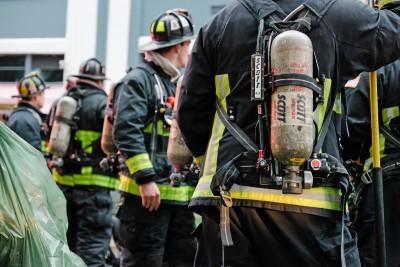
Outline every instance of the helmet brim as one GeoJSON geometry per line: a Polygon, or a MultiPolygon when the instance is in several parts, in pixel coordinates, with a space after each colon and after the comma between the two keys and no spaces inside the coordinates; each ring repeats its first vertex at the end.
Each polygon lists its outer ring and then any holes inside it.
{"type": "Polygon", "coordinates": [[[71,77],[87,79],[94,80],[108,80],[110,79],[104,76],[89,75],[85,74],[77,74],[75,75],[69,75],[68,78],[71,77]]]}
{"type": "Polygon", "coordinates": [[[143,44],[138,47],[138,52],[141,53],[157,50],[163,48],[169,47],[181,43],[195,39],[197,37],[194,35],[192,36],[188,36],[172,40],[172,41],[163,42],[159,42],[151,40],[143,44]]]}
{"type": "Polygon", "coordinates": [[[37,95],[42,92],[48,89],[51,89],[49,88],[51,87],[46,85],[44,88],[30,95],[26,96],[20,95],[22,94],[10,96],[13,98],[26,98],[31,97],[37,95]]]}

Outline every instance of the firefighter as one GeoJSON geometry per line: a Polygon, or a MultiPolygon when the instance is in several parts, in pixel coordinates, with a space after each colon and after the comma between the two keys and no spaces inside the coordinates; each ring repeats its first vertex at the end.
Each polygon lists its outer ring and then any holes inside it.
{"type": "Polygon", "coordinates": [[[18,82],[17,87],[19,95],[13,96],[14,97],[20,98],[17,108],[12,112],[7,123],[10,128],[22,138],[38,150],[42,151],[43,128],[42,123],[45,116],[40,110],[43,106],[45,101],[45,90],[48,88],[42,78],[35,72],[33,72],[25,76],[18,82]]]}
{"type": "Polygon", "coordinates": [[[65,195],[67,202],[67,212],[69,224],[67,236],[69,247],[82,258],[88,266],[105,266],[105,258],[112,232],[112,202],[110,191],[117,188],[118,180],[112,174],[102,170],[99,166],[100,160],[105,157],[100,146],[100,142],[107,96],[103,89],[105,77],[105,68],[97,58],[91,58],[82,62],[79,69],[79,74],[71,76],[76,78],[75,85],[62,97],[58,101],[51,125],[49,148],[50,152],[58,155],[62,160],[56,157],[53,161],[53,177],[65,195]],[[67,147],[65,155],[58,151],[59,147],[67,147]],[[62,117],[70,113],[70,119],[62,117]],[[66,132],[71,135],[62,135],[66,132]]]}
{"type": "MultiPolygon", "coordinates": [[[[341,130],[342,96],[341,89],[346,81],[363,71],[375,69],[400,57],[399,19],[396,14],[386,10],[378,11],[368,7],[359,1],[336,0],[282,1],[240,0],[229,5],[199,31],[185,75],[178,113],[178,121],[187,145],[204,170],[189,205],[201,215],[203,223],[199,232],[199,260],[206,260],[209,266],[338,266],[361,266],[354,233],[344,223],[346,216],[344,207],[348,190],[348,175],[342,163],[338,142],[341,130]],[[313,80],[323,85],[321,91],[316,90],[314,124],[318,131],[312,161],[307,160],[303,170],[305,175],[310,169],[315,181],[314,187],[293,193],[282,190],[299,185],[296,181],[288,183],[287,187],[283,188],[282,175],[261,176],[269,171],[278,174],[280,163],[275,166],[276,160],[262,157],[276,143],[271,143],[267,132],[264,146],[259,145],[260,127],[275,119],[269,112],[259,114],[258,103],[252,102],[251,61],[256,49],[269,46],[270,42],[283,29],[302,30],[312,41],[313,80]],[[281,22],[290,13],[286,23],[281,22]]],[[[303,75],[296,75],[302,79],[282,79],[281,84],[296,85],[294,91],[315,83],[303,75]]],[[[266,70],[272,55],[269,49],[265,49],[266,70]]],[[[284,110],[299,104],[291,101],[289,106],[283,100],[283,113],[289,116],[284,110]]],[[[291,141],[291,136],[278,136],[278,141],[291,141]]],[[[278,87],[275,80],[264,80],[267,88],[271,83],[278,87]]],[[[298,53],[311,50],[309,44],[304,48],[299,48],[298,53]]],[[[305,65],[293,63],[291,67],[302,69],[305,65]]],[[[274,112],[277,106],[265,102],[274,112]]],[[[310,186],[309,180],[304,176],[304,185],[310,186]]],[[[265,99],[270,94],[275,92],[265,92],[265,99]]],[[[271,70],[268,77],[276,75],[271,70]]],[[[281,71],[278,65],[274,72],[281,71]]],[[[284,170],[284,176],[291,170],[284,170]]],[[[299,132],[304,128],[295,127],[299,132]]]]}
{"type": "MultiPolygon", "coordinates": [[[[400,219],[397,212],[400,206],[400,117],[399,108],[400,102],[398,93],[400,69],[400,59],[383,67],[378,70],[378,85],[380,128],[380,138],[384,192],[383,190],[385,221],[387,266],[391,267],[400,266],[400,256],[398,252],[400,248],[400,219]]],[[[369,78],[368,73],[363,73],[355,89],[349,90],[348,99],[348,121],[349,137],[343,140],[344,156],[356,160],[361,160],[364,164],[364,172],[356,183],[353,203],[355,207],[355,220],[352,225],[358,234],[358,246],[364,266],[376,266],[375,260],[374,207],[374,199],[371,176],[372,160],[372,155],[370,155],[371,137],[369,94],[369,78]]]]}
{"type": "Polygon", "coordinates": [[[181,10],[172,10],[162,14],[150,25],[151,41],[143,45],[139,49],[146,54],[146,61],[134,68],[120,81],[120,85],[115,88],[115,92],[117,100],[115,104],[116,115],[113,127],[113,137],[117,148],[123,159],[125,167],[122,172],[120,189],[123,193],[122,205],[119,211],[118,216],[121,222],[120,234],[123,246],[121,258],[121,266],[149,266],[153,267],[162,266],[163,262],[173,266],[192,266],[195,252],[195,241],[191,234],[194,229],[194,216],[187,206],[194,189],[190,182],[177,187],[169,186],[169,178],[172,167],[166,156],[167,149],[173,98],[177,81],[181,74],[179,69],[186,66],[189,50],[190,41],[193,37],[193,24],[189,15],[181,10]]]}

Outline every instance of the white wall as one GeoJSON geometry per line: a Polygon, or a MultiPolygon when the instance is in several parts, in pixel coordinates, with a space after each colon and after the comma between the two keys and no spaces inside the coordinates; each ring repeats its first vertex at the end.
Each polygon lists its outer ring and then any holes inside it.
{"type": "Polygon", "coordinates": [[[0,53],[4,55],[5,54],[23,54],[21,55],[30,54],[65,54],[65,38],[14,38],[10,39],[6,38],[0,38],[0,53]]]}
{"type": "Polygon", "coordinates": [[[106,58],[106,69],[107,75],[112,81],[116,82],[125,75],[125,72],[128,66],[129,32],[131,0],[113,0],[109,2],[108,24],[107,35],[106,58]]]}
{"type": "Polygon", "coordinates": [[[95,57],[96,50],[97,28],[98,0],[68,0],[67,7],[66,32],[66,49],[64,61],[64,78],[71,74],[75,74],[78,73],[80,63],[88,58],[95,57]]]}

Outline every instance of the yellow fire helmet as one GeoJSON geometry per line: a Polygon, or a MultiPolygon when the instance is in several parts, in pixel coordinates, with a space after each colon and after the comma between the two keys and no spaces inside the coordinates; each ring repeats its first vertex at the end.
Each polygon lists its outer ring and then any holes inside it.
{"type": "Polygon", "coordinates": [[[49,88],[45,83],[44,81],[37,72],[31,72],[19,80],[17,84],[17,88],[19,95],[15,95],[11,97],[22,98],[29,98],[40,93],[41,92],[49,88]]]}

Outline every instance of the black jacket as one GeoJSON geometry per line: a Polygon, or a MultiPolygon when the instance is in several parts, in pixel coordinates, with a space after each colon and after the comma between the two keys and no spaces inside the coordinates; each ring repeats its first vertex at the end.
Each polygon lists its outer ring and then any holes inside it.
{"type": "Polygon", "coordinates": [[[126,164],[128,168],[130,177],[134,178],[137,183],[141,184],[156,180],[168,178],[171,171],[171,165],[166,158],[166,154],[168,142],[169,129],[164,123],[161,116],[157,116],[157,144],[156,153],[154,159],[150,159],[150,141],[156,104],[155,81],[154,74],[156,73],[162,84],[165,96],[174,96],[176,85],[170,81],[170,77],[166,74],[157,66],[151,63],[144,63],[133,69],[120,81],[120,85],[116,87],[116,116],[113,128],[113,136],[116,146],[126,160],[126,164]]]}
{"type": "MultiPolygon", "coordinates": [[[[245,150],[225,128],[219,136],[218,129],[213,128],[216,122],[216,112],[215,103],[216,99],[233,108],[236,114],[235,122],[254,140],[255,124],[257,120],[256,104],[250,101],[250,57],[255,52],[258,22],[239,1],[235,1],[213,18],[211,22],[201,28],[192,52],[192,56],[187,67],[183,84],[183,91],[178,112],[178,120],[187,145],[195,157],[203,156],[208,149],[205,171],[211,177],[220,166],[245,150]],[[218,155],[211,155],[216,147],[218,155]],[[216,163],[210,163],[216,157],[216,163]],[[194,121],[197,127],[192,127],[194,121]]],[[[325,104],[335,106],[334,113],[322,150],[339,159],[341,158],[338,141],[341,132],[340,117],[342,111],[340,99],[340,90],[346,81],[356,76],[361,72],[372,70],[389,63],[400,56],[400,18],[390,11],[377,11],[365,5],[360,1],[336,0],[296,0],[292,1],[282,0],[275,1],[243,0],[263,18],[273,14],[283,18],[303,2],[312,12],[311,30],[307,35],[311,38],[321,74],[326,75],[325,94],[330,93],[330,98],[327,94],[325,104]]],[[[325,115],[323,105],[314,112],[318,124],[325,115]]],[[[251,205],[243,200],[244,205],[251,205]]]]}
{"type": "Polygon", "coordinates": [[[72,131],[69,150],[64,158],[64,166],[58,169],[62,175],[74,174],[81,173],[81,168],[86,165],[92,167],[92,173],[96,174],[106,174],[100,169],[99,164],[100,160],[106,157],[101,148],[100,144],[106,105],[107,95],[103,90],[88,84],[78,82],[77,86],[66,93],[68,95],[80,101],[76,115],[80,119],[76,121],[76,129],[72,131]],[[75,160],[70,160],[72,154],[75,154],[87,163],[79,163],[75,160]]]}
{"type": "MultiPolygon", "coordinates": [[[[369,150],[371,143],[370,105],[369,90],[369,73],[362,73],[355,89],[348,89],[348,123],[349,137],[344,138],[343,143],[345,155],[348,158],[365,160],[370,157],[369,150]]],[[[380,124],[385,126],[395,138],[400,139],[400,116],[399,112],[400,100],[400,93],[399,89],[400,83],[400,59],[394,62],[377,70],[378,92],[378,104],[380,124]]],[[[400,152],[400,147],[395,145],[391,140],[387,138],[381,133],[380,138],[381,148],[380,152],[384,162],[388,160],[398,159],[400,152]]],[[[370,162],[368,160],[366,167],[368,170],[370,162]]]]}
{"type": "Polygon", "coordinates": [[[26,102],[21,102],[15,110],[11,114],[7,123],[10,128],[22,138],[38,150],[40,151],[42,150],[41,145],[42,137],[41,133],[41,129],[42,119],[46,116],[36,108],[26,102]]]}

